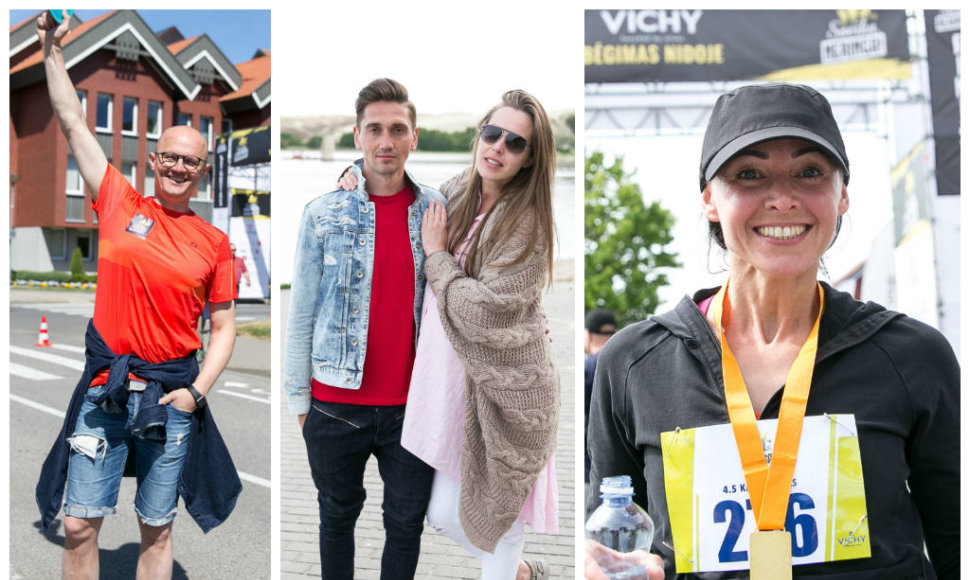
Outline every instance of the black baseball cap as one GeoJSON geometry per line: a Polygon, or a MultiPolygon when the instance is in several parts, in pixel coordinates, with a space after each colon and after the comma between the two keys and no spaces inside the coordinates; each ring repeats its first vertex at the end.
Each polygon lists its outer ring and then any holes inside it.
{"type": "Polygon", "coordinates": [[[585,329],[596,334],[611,334],[616,331],[617,322],[613,313],[605,309],[594,309],[587,313],[585,319],[585,329]]]}
{"type": "Polygon", "coordinates": [[[809,86],[783,83],[743,86],[720,96],[714,106],[704,138],[700,168],[700,185],[701,191],[724,164],[739,152],[757,143],[780,138],[797,138],[817,144],[841,166],[846,184],[849,178],[849,164],[841,134],[828,101],[822,94],[809,86]]]}

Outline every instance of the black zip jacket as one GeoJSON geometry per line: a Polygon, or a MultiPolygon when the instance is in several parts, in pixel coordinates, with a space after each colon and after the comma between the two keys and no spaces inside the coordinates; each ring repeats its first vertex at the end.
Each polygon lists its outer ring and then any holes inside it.
{"type": "MultiPolygon", "coordinates": [[[[835,580],[959,578],[960,487],[959,482],[959,365],[948,342],[936,329],[872,303],[863,303],[824,284],[825,306],[820,325],[819,346],[806,415],[854,413],[859,434],[872,554],[870,558],[793,567],[794,577],[835,580]]],[[[673,551],[662,543],[672,544],[664,485],[660,432],[728,423],[721,369],[721,345],[696,304],[715,293],[715,289],[698,292],[692,300],[685,297],[672,311],[625,328],[608,342],[598,360],[590,408],[588,444],[592,463],[587,514],[599,505],[598,483],[603,476],[627,474],[634,478],[635,501],[647,509],[657,526],[652,551],[664,558],[667,579],[680,578],[727,579],[748,578],[748,572],[675,574],[673,551]]],[[[777,418],[782,392],[781,387],[771,398],[760,418],[777,418]]]]}

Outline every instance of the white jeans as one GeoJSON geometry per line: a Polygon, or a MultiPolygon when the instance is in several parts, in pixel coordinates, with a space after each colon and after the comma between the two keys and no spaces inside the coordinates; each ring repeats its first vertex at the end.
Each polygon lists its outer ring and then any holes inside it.
{"type": "Polygon", "coordinates": [[[522,519],[517,519],[509,530],[498,543],[494,553],[490,554],[474,546],[466,536],[460,524],[459,513],[460,483],[440,471],[435,470],[430,500],[427,511],[428,522],[438,532],[450,538],[482,562],[482,580],[514,580],[517,573],[524,542],[524,532],[522,519]]]}

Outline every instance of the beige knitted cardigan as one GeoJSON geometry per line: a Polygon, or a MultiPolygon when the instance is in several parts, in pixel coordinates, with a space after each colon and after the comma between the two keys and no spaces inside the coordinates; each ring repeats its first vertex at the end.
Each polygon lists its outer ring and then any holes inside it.
{"type": "MultiPolygon", "coordinates": [[[[525,260],[509,268],[490,267],[488,263],[508,263],[519,255],[527,243],[529,233],[538,226],[530,219],[524,219],[507,244],[483,261],[476,279],[463,272],[451,254],[442,250],[426,257],[425,273],[438,302],[439,313],[447,335],[466,370],[465,422],[461,466],[460,522],[468,538],[476,546],[490,553],[516,520],[540,473],[551,457],[555,447],[560,401],[559,374],[546,333],[547,323],[540,302],[547,278],[545,244],[540,242],[525,260]]],[[[467,171],[443,185],[441,191],[449,200],[465,191],[467,171]]],[[[501,206],[493,212],[482,233],[487,236],[495,223],[500,223],[504,215],[501,206]]]]}

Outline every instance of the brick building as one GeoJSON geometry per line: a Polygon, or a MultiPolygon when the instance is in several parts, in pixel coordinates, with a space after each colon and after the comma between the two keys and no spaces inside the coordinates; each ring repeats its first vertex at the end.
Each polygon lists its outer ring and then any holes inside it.
{"type": "MultiPolygon", "coordinates": [[[[62,49],[68,70],[86,113],[88,123],[109,159],[144,196],[154,195],[154,181],[147,160],[163,130],[174,125],[191,125],[208,137],[211,156],[215,134],[270,124],[270,52],[258,51],[251,60],[234,66],[206,34],[185,40],[175,27],[154,33],[134,10],[118,10],[83,23],[75,17],[62,49]]],[[[32,17],[11,27],[10,33],[10,169],[11,269],[36,271],[67,270],[74,247],[81,247],[87,272],[96,270],[97,253],[96,216],[65,139],[54,116],[48,97],[41,51],[32,17]]],[[[190,207],[207,220],[212,216],[212,182],[202,184],[190,207]]]]}

